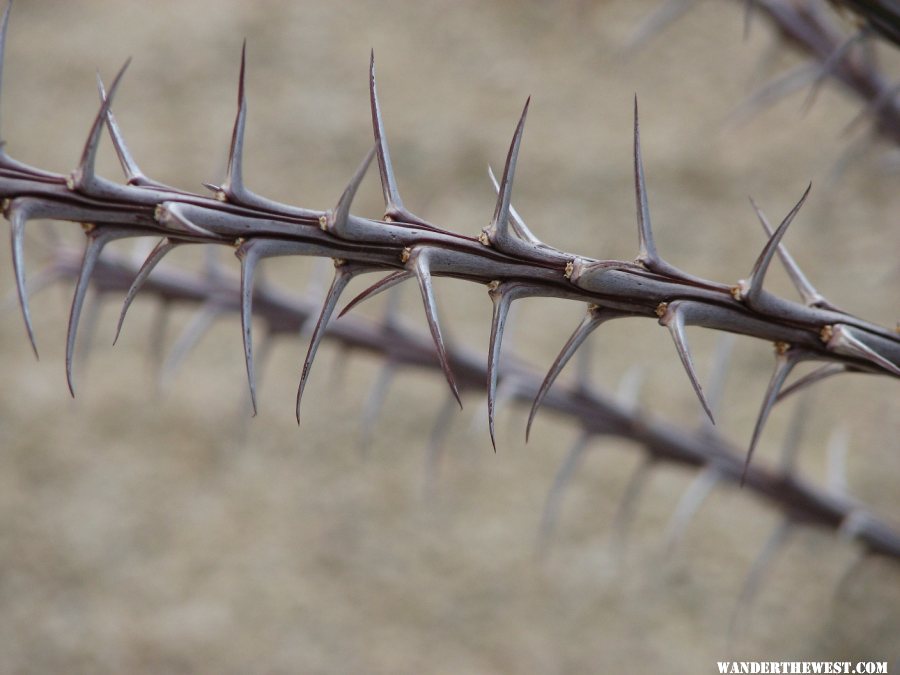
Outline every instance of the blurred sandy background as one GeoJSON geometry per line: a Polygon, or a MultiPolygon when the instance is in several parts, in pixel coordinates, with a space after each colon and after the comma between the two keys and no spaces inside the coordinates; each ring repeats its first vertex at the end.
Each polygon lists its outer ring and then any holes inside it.
{"type": "MultiPolygon", "coordinates": [[[[307,390],[302,429],[293,423],[294,392],[305,343],[280,342],[261,379],[259,417],[247,420],[238,322],[217,326],[161,395],[147,361],[154,302],[138,300],[117,348],[109,348],[119,306],[104,307],[89,364],[78,372],[79,396],[73,403],[66,390],[62,357],[69,291],[53,289],[32,302],[42,359],[34,362],[17,310],[4,311],[0,337],[0,672],[453,673],[715,672],[715,659],[896,659],[900,654],[900,566],[872,559],[838,586],[858,550],[828,533],[800,529],[777,559],[734,640],[726,631],[747,568],[780,518],[747,493],[723,489],[712,496],[673,555],[662,552],[665,523],[692,475],[664,467],[653,472],[624,551],[611,548],[609,524],[640,450],[625,441],[598,440],[567,493],[553,547],[542,562],[533,554],[542,503],[555,471],[578,429],[548,413],[539,418],[530,445],[524,446],[525,410],[508,408],[499,418],[499,452],[491,453],[482,397],[469,396],[453,425],[437,490],[429,501],[422,497],[424,451],[434,415],[445,398],[442,377],[403,372],[394,383],[366,454],[360,453],[358,420],[379,363],[352,356],[344,382],[335,381],[337,351],[324,346],[307,390]]],[[[786,241],[809,275],[836,304],[890,326],[896,320],[900,284],[897,174],[886,171],[878,145],[831,185],[827,175],[849,143],[839,133],[856,108],[828,87],[809,114],[800,115],[802,96],[789,99],[739,127],[725,128],[728,115],[760,82],[796,62],[760,23],[743,43],[740,3],[705,3],[629,59],[622,55],[628,37],[657,2],[614,2],[56,2],[29,0],[14,7],[4,76],[3,133],[13,156],[44,168],[66,172],[74,165],[96,107],[95,68],[108,80],[127,56],[135,57],[114,107],[133,151],[147,174],[192,189],[221,175],[234,112],[240,43],[248,37],[247,182],[260,193],[304,206],[330,207],[371,142],[367,90],[368,49],[375,47],[381,98],[400,186],[409,208],[451,229],[475,234],[490,219],[494,199],[484,167],[501,165],[523,101],[533,95],[513,200],[538,236],[561,248],[599,257],[632,257],[636,249],[630,159],[632,94],[640,96],[645,160],[659,248],[671,261],[694,273],[729,282],[747,274],[763,240],[746,197],[751,194],[778,220],[813,179],[814,191],[786,241]]],[[[827,436],[840,424],[851,434],[848,482],[854,495],[896,524],[900,510],[897,383],[850,377],[827,382],[814,395],[799,463],[809,480],[823,482],[827,436]]],[[[650,321],[605,326],[593,339],[597,385],[613,387],[631,364],[644,363],[648,378],[641,402],[662,417],[696,425],[698,408],[666,333],[650,321]]],[[[748,439],[772,361],[769,346],[739,340],[719,428],[742,446],[748,439]]],[[[516,352],[545,369],[583,311],[563,301],[524,304],[509,335],[516,352]]],[[[485,352],[491,308],[482,288],[439,280],[440,312],[455,341],[485,352]]],[[[757,461],[774,462],[792,407],[787,405],[771,418],[757,461]]],[[[275,280],[302,289],[310,263],[281,261],[270,268],[275,280]]],[[[690,335],[702,377],[710,366],[715,338],[695,329],[690,335]]],[[[380,214],[379,190],[371,175],[355,207],[361,214],[380,214]]],[[[415,292],[406,290],[406,318],[425,329],[415,292]]],[[[0,291],[12,290],[11,266],[4,261],[0,291]]],[[[190,315],[174,315],[168,347],[190,315]]],[[[793,293],[779,269],[772,282],[778,292],[793,293]]],[[[169,262],[192,266],[197,255],[178,252],[169,262]]],[[[43,253],[31,240],[32,274],[43,253]]],[[[108,156],[103,171],[119,175],[108,156]]]]}

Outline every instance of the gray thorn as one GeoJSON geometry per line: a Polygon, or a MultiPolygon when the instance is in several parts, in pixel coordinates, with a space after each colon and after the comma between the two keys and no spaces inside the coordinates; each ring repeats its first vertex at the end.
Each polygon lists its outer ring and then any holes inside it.
{"type": "Polygon", "coordinates": [[[707,400],[699,381],[695,370],[686,336],[684,309],[678,300],[668,304],[665,313],[659,320],[660,324],[668,328],[683,366],[688,376],[692,386],[710,422],[714,425],[715,421],[710,404],[707,400]]]}
{"type": "Polygon", "coordinates": [[[127,292],[117,324],[113,345],[115,345],[120,335],[126,315],[134,299],[156,266],[164,256],[182,242],[168,238],[163,238],[149,254],[143,263],[127,292]]]}

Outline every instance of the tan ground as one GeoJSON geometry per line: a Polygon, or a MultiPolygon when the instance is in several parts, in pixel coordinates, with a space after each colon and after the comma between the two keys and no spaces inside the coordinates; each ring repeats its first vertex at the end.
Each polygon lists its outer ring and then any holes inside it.
{"type": "MultiPolygon", "coordinates": [[[[0,334],[0,672],[453,673],[715,672],[715,659],[893,659],[900,657],[900,567],[870,560],[838,587],[857,550],[827,533],[800,529],[780,555],[734,640],[726,632],[746,570],[779,518],[745,492],[716,492],[673,555],[661,550],[667,519],[691,476],[665,467],[652,475],[624,551],[611,548],[609,524],[639,450],[627,442],[598,441],[567,495],[554,546],[542,562],[533,553],[543,497],[576,429],[547,413],[525,447],[523,409],[506,410],[499,419],[500,452],[491,453],[481,397],[470,397],[453,427],[436,496],[422,499],[423,455],[433,416],[445,397],[441,378],[407,372],[396,380],[365,457],[359,451],[358,420],[378,363],[352,356],[344,382],[333,381],[337,352],[324,347],[308,389],[301,430],[291,415],[302,343],[282,342],[263,375],[260,416],[246,420],[238,325],[231,319],[212,332],[161,396],[147,360],[153,301],[138,301],[120,345],[108,348],[118,307],[104,307],[89,366],[80,369],[78,401],[69,401],[61,365],[67,295],[52,290],[33,301],[42,360],[34,363],[16,309],[5,310],[0,334]]],[[[836,304],[889,325],[897,319],[899,192],[876,147],[831,185],[827,175],[849,142],[839,132],[855,111],[842,95],[827,89],[806,117],[796,96],[736,128],[723,125],[730,111],[764,79],[793,63],[761,25],[742,43],[739,3],[706,3],[629,59],[622,56],[627,37],[656,2],[236,2],[22,2],[14,7],[3,92],[3,135],[15,157],[58,172],[72,168],[95,109],[94,68],[108,79],[128,55],[135,57],[115,107],[137,158],[149,174],[193,189],[220,173],[232,122],[240,41],[249,38],[248,183],[265,194],[305,206],[328,207],[370,144],[366,71],[370,46],[377,54],[380,92],[402,192],[411,208],[452,229],[474,233],[488,221],[494,203],[484,166],[501,163],[524,98],[533,95],[514,199],[537,234],[556,246],[594,256],[629,257],[636,251],[630,161],[631,96],[640,95],[645,158],[659,245],[669,259],[696,274],[731,282],[747,273],[763,241],[746,196],[752,193],[774,218],[786,212],[812,178],[814,191],[787,242],[810,276],[836,304]]],[[[814,398],[800,464],[811,480],[823,481],[827,437],[838,426],[852,435],[848,482],[854,495],[896,523],[900,509],[900,400],[895,382],[853,378],[826,383],[814,398]]],[[[649,321],[605,327],[594,339],[596,382],[612,387],[631,364],[647,367],[643,404],[663,417],[694,425],[698,408],[665,333],[649,321]]],[[[770,347],[745,340],[738,344],[720,429],[739,443],[746,443],[771,364],[770,347]]],[[[537,302],[521,311],[514,327],[515,350],[545,368],[583,310],[562,302],[537,302]]],[[[459,342],[484,350],[491,309],[482,289],[448,281],[438,285],[445,324],[459,342]]],[[[773,414],[758,461],[773,462],[790,414],[789,406],[773,414]]],[[[309,263],[276,264],[275,278],[300,287],[309,263]]],[[[716,341],[702,331],[690,333],[704,375],[716,341]]],[[[360,213],[379,213],[378,188],[371,180],[357,203],[360,213]]],[[[406,292],[408,318],[424,327],[414,293],[406,292]]],[[[6,263],[0,290],[13,288],[6,263]]],[[[774,288],[791,293],[779,270],[774,288]]],[[[32,239],[32,270],[41,253],[32,239]]]]}

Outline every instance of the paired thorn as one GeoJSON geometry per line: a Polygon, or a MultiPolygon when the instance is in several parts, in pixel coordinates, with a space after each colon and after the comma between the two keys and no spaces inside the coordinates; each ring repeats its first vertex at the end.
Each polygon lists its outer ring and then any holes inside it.
{"type": "Polygon", "coordinates": [[[329,211],[326,215],[326,228],[340,238],[346,233],[351,206],[360,185],[365,176],[377,149],[373,147],[359,166],[341,196],[333,210],[329,211]]]}
{"type": "MultiPolygon", "coordinates": [[[[509,215],[511,219],[511,225],[517,236],[522,239],[534,245],[542,245],[542,243],[529,229],[521,216],[510,202],[509,209],[509,215]]],[[[500,189],[500,185],[490,165],[488,167],[488,174],[495,191],[499,198],[500,189]]]]}
{"type": "Polygon", "coordinates": [[[715,421],[711,406],[704,393],[695,370],[686,336],[685,328],[687,319],[686,314],[690,305],[686,305],[681,301],[676,301],[660,307],[661,315],[658,323],[668,328],[683,366],[689,378],[693,388],[710,422],[715,426],[715,421]]]}
{"type": "Polygon", "coordinates": [[[333,280],[327,293],[311,336],[306,356],[302,367],[296,400],[295,409],[297,423],[300,424],[300,410],[302,398],[312,365],[330,319],[342,293],[351,280],[358,275],[370,271],[370,268],[358,266],[351,264],[336,264],[333,280]]]}
{"type": "Polygon", "coordinates": [[[241,263],[240,304],[243,345],[250,397],[251,408],[253,417],[257,415],[257,407],[253,353],[252,328],[252,314],[254,279],[256,268],[264,254],[264,250],[254,245],[243,245],[235,252],[241,263]]]}
{"type": "Polygon", "coordinates": [[[586,315],[563,347],[551,366],[540,387],[532,405],[526,427],[526,443],[529,438],[532,425],[536,415],[543,401],[552,385],[565,366],[587,337],[598,327],[609,320],[623,316],[622,312],[590,304],[586,315]]]}
{"type": "Polygon", "coordinates": [[[502,341],[508,316],[513,302],[519,299],[533,294],[534,288],[528,285],[515,283],[502,284],[498,282],[492,282],[489,286],[489,294],[493,303],[493,311],[487,367],[488,393],[487,397],[489,430],[493,448],[496,453],[495,424],[496,397],[502,341]]]}
{"type": "MultiPolygon", "coordinates": [[[[815,288],[804,274],[783,243],[778,242],[776,250],[790,279],[806,305],[810,307],[817,307],[839,311],[824,298],[815,288]]],[[[771,241],[775,234],[766,216],[751,197],[750,202],[756,214],[761,225],[771,241]]]]}
{"type": "Polygon", "coordinates": [[[775,353],[776,364],[765,393],[760,411],[757,417],[749,447],[747,453],[741,477],[741,486],[744,485],[751,460],[768,417],[787,378],[797,364],[812,357],[805,350],[778,342],[775,353]]]}
{"type": "Polygon", "coordinates": [[[342,310],[339,314],[338,318],[342,317],[362,302],[392,288],[414,276],[412,272],[405,270],[399,270],[388,275],[363,291],[351,300],[342,310]]]}
{"type": "Polygon", "coordinates": [[[11,233],[12,260],[19,302],[30,343],[37,359],[39,358],[30,311],[27,286],[25,281],[24,244],[24,229],[28,220],[39,208],[36,202],[28,198],[20,198],[12,201],[7,210],[7,217],[10,223],[11,233]]]}
{"type": "Polygon", "coordinates": [[[126,315],[133,301],[156,266],[169,252],[183,242],[166,237],[160,240],[144,261],[127,292],[117,324],[113,345],[117,344],[126,315]]]}
{"type": "Polygon", "coordinates": [[[484,233],[488,240],[498,248],[502,250],[509,239],[510,204],[512,188],[524,127],[531,98],[527,98],[508,151],[503,173],[498,190],[498,196],[493,216],[489,225],[484,229],[484,233]]]}
{"type": "MultiPolygon", "coordinates": [[[[156,183],[147,179],[139,167],[128,149],[115,117],[109,108],[105,116],[106,125],[112,142],[128,185],[157,185],[156,183]]],[[[96,78],[99,96],[102,104],[107,101],[107,94],[101,77],[98,71],[96,78]]]]}
{"type": "Polygon", "coordinates": [[[113,80],[106,96],[104,96],[99,110],[94,120],[86,142],[78,165],[69,178],[68,185],[70,189],[89,193],[97,184],[99,180],[95,173],[96,157],[102,130],[106,124],[110,108],[123,76],[131,61],[130,57],[125,62],[113,80]]]}
{"type": "Polygon", "coordinates": [[[745,280],[741,280],[733,290],[734,297],[752,308],[758,304],[763,288],[765,278],[771,262],[789,226],[803,205],[813,185],[810,183],[799,200],[783,220],[779,226],[771,236],[756,261],[749,277],[745,280]]]}
{"type": "Polygon", "coordinates": [[[238,90],[238,108],[235,119],[229,153],[225,179],[217,191],[230,200],[239,203],[247,201],[248,192],[244,186],[243,177],[243,151],[247,109],[245,86],[246,62],[246,39],[242,42],[238,90]]]}

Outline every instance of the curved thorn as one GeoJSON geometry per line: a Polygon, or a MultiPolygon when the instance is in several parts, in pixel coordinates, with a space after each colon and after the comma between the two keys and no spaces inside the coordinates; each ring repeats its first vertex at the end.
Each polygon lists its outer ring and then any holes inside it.
{"type": "Polygon", "coordinates": [[[790,348],[785,351],[776,350],[776,364],[766,391],[761,408],[756,421],[753,433],[746,457],[741,478],[741,486],[743,486],[752,457],[763,429],[780,390],[789,374],[798,363],[808,357],[807,353],[796,348],[790,348]]]}
{"type": "Polygon", "coordinates": [[[19,302],[30,343],[36,358],[39,358],[30,311],[27,286],[25,279],[25,268],[23,247],[24,235],[24,228],[33,210],[32,202],[15,200],[11,204],[7,216],[10,222],[12,259],[19,302]]]}
{"type": "Polygon", "coordinates": [[[158,243],[146,258],[128,290],[121,310],[116,329],[113,345],[117,344],[126,315],[134,299],[143,286],[152,271],[165,255],[181,243],[167,237],[162,239],[158,243]]]}
{"type": "Polygon", "coordinates": [[[239,76],[238,99],[238,108],[234,123],[226,173],[221,189],[228,197],[239,202],[245,195],[242,167],[243,159],[243,148],[247,109],[245,90],[246,52],[246,38],[242,44],[239,76]]]}
{"type": "Polygon", "coordinates": [[[374,146],[367,154],[365,158],[359,166],[342,194],[335,207],[332,211],[328,213],[329,229],[339,236],[346,228],[351,206],[358,189],[371,163],[376,151],[374,146]]]}
{"type": "Polygon", "coordinates": [[[428,249],[417,249],[412,252],[410,260],[414,267],[422,298],[427,321],[437,352],[440,364],[451,390],[461,410],[463,406],[459,392],[449,361],[437,314],[432,282],[429,257],[430,253],[428,249]]]}
{"type": "Polygon", "coordinates": [[[850,327],[842,324],[833,325],[832,336],[827,344],[829,350],[862,359],[879,366],[895,376],[900,377],[900,367],[858,339],[850,327]]]}
{"type": "Polygon", "coordinates": [[[65,364],[67,381],[70,392],[73,398],[75,394],[72,367],[76,337],[84,300],[94,268],[105,245],[113,240],[130,236],[137,236],[133,230],[108,229],[94,230],[87,233],[87,242],[72,301],[67,330],[65,364]]]}
{"type": "MultiPolygon", "coordinates": [[[[108,109],[105,118],[107,128],[117,156],[128,184],[145,184],[150,182],[141,171],[127,147],[121,130],[112,111],[108,109]]],[[[99,72],[97,72],[96,78],[101,104],[105,102],[107,98],[106,91],[99,72]]]]}
{"type": "Polygon", "coordinates": [[[526,427],[526,443],[530,436],[530,430],[536,415],[548,391],[565,366],[586,338],[599,326],[603,323],[618,316],[617,312],[596,306],[591,305],[581,323],[572,334],[555,359],[543,381],[533,402],[526,427]]]}
{"type": "Polygon", "coordinates": [[[115,76],[94,120],[86,142],[78,165],[71,175],[71,184],[73,188],[84,191],[90,189],[92,183],[96,180],[95,171],[96,158],[101,132],[106,122],[111,105],[122,78],[132,59],[128,58],[115,76]]]}
{"type": "MultiPolygon", "coordinates": [[[[818,307],[836,310],[815,288],[804,274],[783,243],[779,243],[776,250],[789,277],[806,305],[812,307],[818,307]]],[[[773,236],[773,229],[765,215],[751,196],[750,202],[763,229],[770,238],[773,236]]]]}
{"type": "MultiPolygon", "coordinates": [[[[518,237],[535,245],[542,245],[542,243],[529,229],[521,216],[510,202],[509,213],[511,220],[511,224],[518,237]]],[[[495,191],[499,196],[500,186],[490,165],[488,165],[488,174],[495,191]]]]}
{"type": "Polygon", "coordinates": [[[506,159],[503,175],[499,185],[498,196],[494,213],[488,231],[493,241],[502,244],[509,236],[509,223],[511,192],[515,174],[516,165],[525,123],[530,102],[530,95],[525,104],[511,142],[506,159]]]}
{"type": "Polygon", "coordinates": [[[351,265],[342,265],[336,267],[331,285],[326,295],[312,334],[306,356],[303,365],[296,399],[295,412],[298,425],[300,421],[300,408],[303,394],[316,353],[329,321],[341,294],[348,284],[356,275],[369,271],[368,268],[358,267],[351,265]]]}
{"type": "Polygon", "coordinates": [[[634,175],[639,241],[639,252],[637,260],[645,264],[652,264],[658,261],[659,259],[653,236],[646,187],[640,140],[638,105],[637,95],[634,99],[634,135],[633,145],[634,175]]]}
{"type": "Polygon", "coordinates": [[[759,297],[763,287],[765,277],[772,259],[783,237],[792,221],[804,203],[811,190],[812,183],[810,183],[799,200],[787,215],[765,245],[754,266],[748,279],[741,283],[741,294],[744,301],[752,307],[759,297]]]}
{"type": "Polygon", "coordinates": [[[522,287],[513,285],[509,287],[501,285],[488,291],[493,303],[493,312],[488,356],[487,369],[488,392],[487,396],[489,433],[494,451],[496,452],[495,429],[495,403],[499,370],[499,366],[503,335],[512,302],[522,296],[522,287]]]}
{"type": "Polygon", "coordinates": [[[260,249],[251,244],[241,246],[236,253],[241,263],[240,304],[243,345],[252,412],[254,417],[257,413],[257,406],[255,384],[255,376],[253,355],[252,322],[254,283],[256,268],[263,256],[260,249]]]}
{"type": "Polygon", "coordinates": [[[376,147],[385,205],[386,213],[390,214],[399,212],[405,209],[397,187],[387,143],[380,106],[377,95],[374,55],[374,48],[371,52],[369,74],[371,110],[376,147]]]}
{"type": "Polygon", "coordinates": [[[659,322],[668,328],[671,335],[680,359],[695,392],[710,422],[715,426],[715,421],[711,406],[707,400],[696,373],[691,356],[685,330],[685,319],[683,306],[677,301],[669,304],[664,315],[659,322]]]}
{"type": "Polygon", "coordinates": [[[666,529],[664,549],[669,553],[681,541],[689,524],[721,478],[721,474],[712,466],[707,466],[704,470],[697,474],[687,489],[683,494],[676,507],[666,529]]]}
{"type": "Polygon", "coordinates": [[[342,310],[339,314],[338,318],[342,317],[360,303],[413,277],[413,273],[406,270],[400,270],[390,274],[363,291],[351,300],[342,310]]]}
{"type": "Polygon", "coordinates": [[[556,473],[551,487],[546,496],[542,512],[538,535],[538,551],[541,555],[546,551],[558,521],[562,497],[565,489],[571,481],[582,459],[591,439],[591,434],[585,431],[580,434],[565,456],[556,473]]]}

